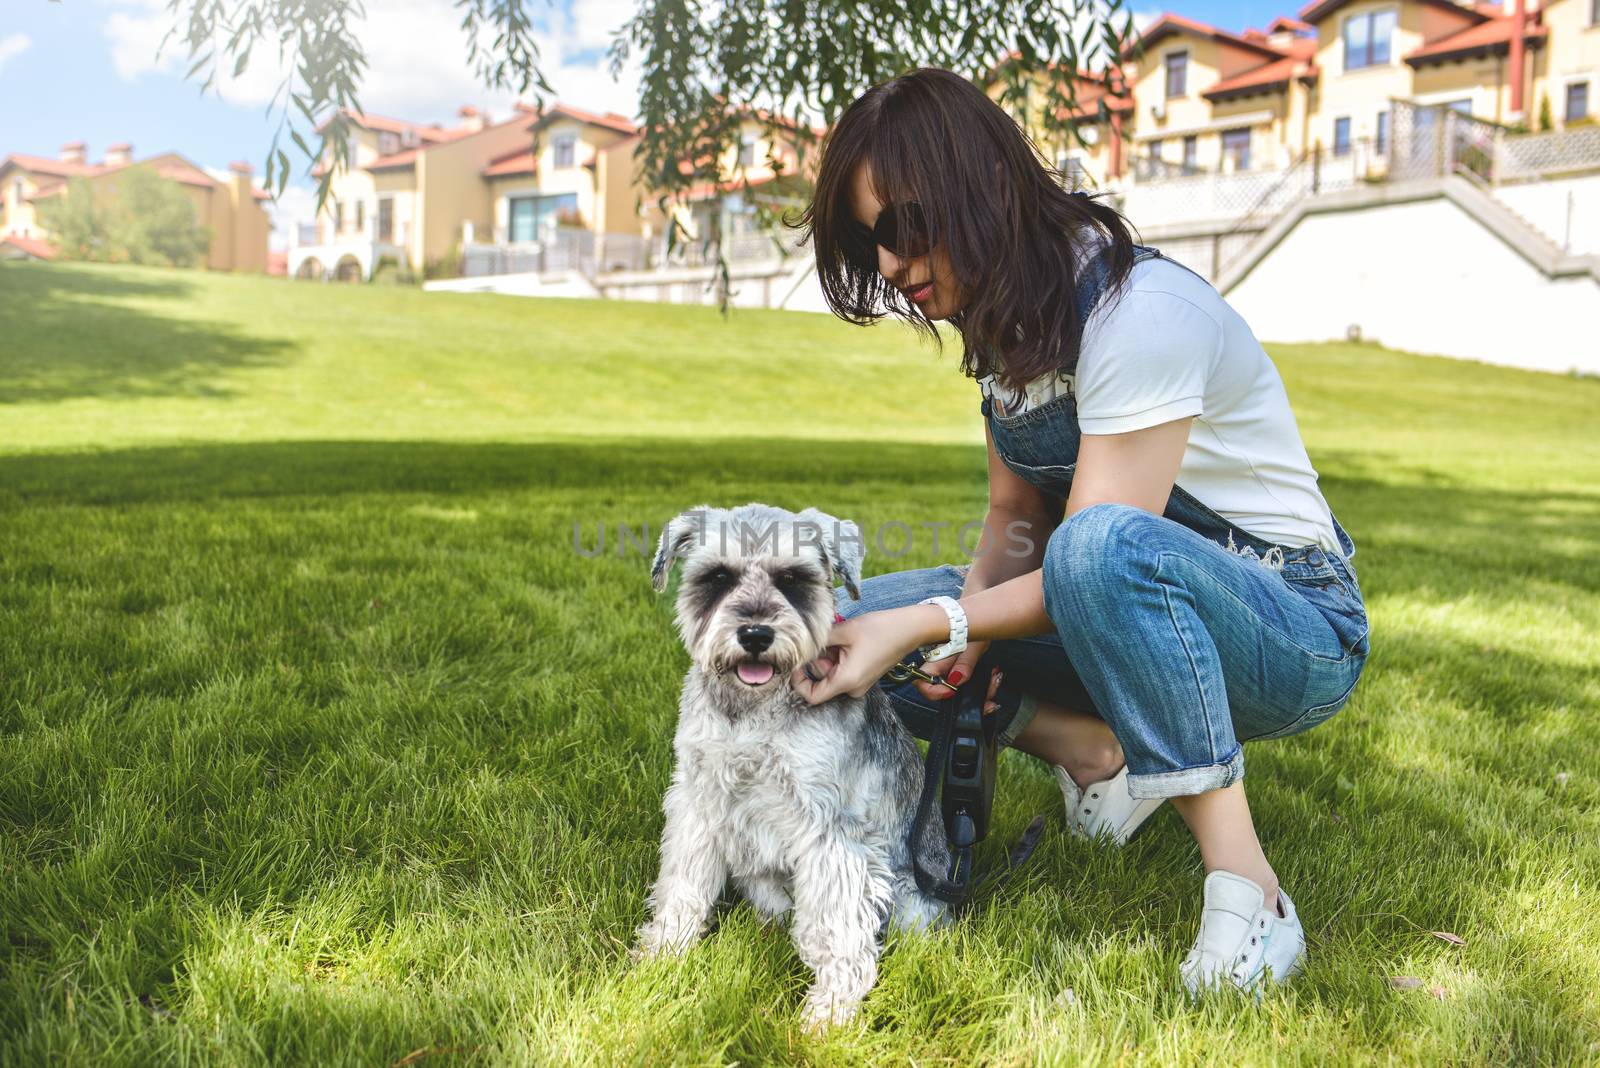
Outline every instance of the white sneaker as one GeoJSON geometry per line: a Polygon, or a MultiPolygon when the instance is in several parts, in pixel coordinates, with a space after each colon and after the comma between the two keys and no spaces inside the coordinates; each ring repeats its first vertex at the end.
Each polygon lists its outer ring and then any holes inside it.
{"type": "Polygon", "coordinates": [[[1204,881],[1204,907],[1196,943],[1180,966],[1180,977],[1192,995],[1229,983],[1247,991],[1259,991],[1263,983],[1284,983],[1301,968],[1306,956],[1304,934],[1295,907],[1281,887],[1278,896],[1282,915],[1264,907],[1264,892],[1259,885],[1241,876],[1220,870],[1211,872],[1204,881]]]}
{"type": "Polygon", "coordinates": [[[1080,789],[1062,766],[1050,765],[1063,793],[1069,830],[1080,836],[1091,839],[1106,835],[1117,845],[1124,845],[1162,804],[1162,799],[1134,799],[1128,789],[1128,773],[1126,765],[1112,778],[1080,789]]]}

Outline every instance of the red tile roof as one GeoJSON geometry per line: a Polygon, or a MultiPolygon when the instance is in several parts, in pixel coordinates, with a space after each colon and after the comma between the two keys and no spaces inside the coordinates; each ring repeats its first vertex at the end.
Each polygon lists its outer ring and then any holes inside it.
{"type": "Polygon", "coordinates": [[[35,258],[48,260],[56,257],[58,251],[55,245],[46,240],[15,235],[7,235],[0,238],[0,245],[10,245],[35,258]]]}
{"type": "Polygon", "coordinates": [[[563,116],[581,122],[602,127],[626,134],[632,134],[637,132],[638,127],[624,116],[614,112],[599,114],[579,109],[563,103],[557,102],[539,112],[530,105],[519,103],[515,107],[525,114],[536,116],[542,122],[563,116]]]}
{"type": "MultiPolygon", "coordinates": [[[[459,129],[447,129],[435,124],[428,125],[342,108],[340,112],[354,124],[366,129],[403,135],[408,132],[414,133],[423,143],[440,143],[468,135],[475,131],[459,129]]],[[[332,119],[325,121],[317,127],[319,134],[332,119]]]]}
{"type": "MultiPolygon", "coordinates": [[[[1313,24],[1318,23],[1352,0],[1311,0],[1299,13],[1300,19],[1313,24]]],[[[1419,0],[1437,8],[1457,13],[1473,21],[1482,21],[1490,16],[1481,9],[1466,7],[1451,0],[1419,0]]]]}
{"type": "Polygon", "coordinates": [[[14,153],[7,156],[0,166],[13,164],[24,170],[60,177],[86,176],[97,172],[99,168],[91,164],[66,162],[58,159],[18,153],[14,153]]]}
{"type": "Polygon", "coordinates": [[[537,173],[537,160],[531,149],[517,151],[494,159],[481,172],[484,177],[495,177],[515,175],[529,175],[537,173]]]}
{"type": "Polygon", "coordinates": [[[1287,32],[1304,33],[1312,31],[1313,27],[1308,23],[1286,16],[1279,16],[1270,23],[1268,29],[1269,33],[1287,32]]]}
{"type": "Polygon", "coordinates": [[[1286,87],[1291,78],[1311,79],[1317,77],[1318,71],[1313,61],[1317,45],[1311,40],[1296,40],[1284,46],[1285,56],[1218,82],[1201,94],[1207,99],[1214,101],[1272,91],[1286,87]]]}
{"type": "Polygon", "coordinates": [[[1281,52],[1263,40],[1253,40],[1167,11],[1140,34],[1137,39],[1124,47],[1122,54],[1124,59],[1131,58],[1140,47],[1148,48],[1166,36],[1179,33],[1187,33],[1216,41],[1276,58],[1281,52]]]}
{"type": "MultiPolygon", "coordinates": [[[[1488,22],[1484,22],[1430,42],[1404,56],[1405,61],[1413,66],[1479,56],[1506,53],[1513,35],[1514,20],[1508,17],[1498,17],[1488,22]]],[[[1525,24],[1524,41],[1537,48],[1548,34],[1546,26],[1529,21],[1525,24]]]]}
{"type": "Polygon", "coordinates": [[[419,147],[404,150],[377,158],[363,168],[370,171],[383,170],[404,169],[413,166],[417,157],[421,154],[424,148],[419,147]]]}

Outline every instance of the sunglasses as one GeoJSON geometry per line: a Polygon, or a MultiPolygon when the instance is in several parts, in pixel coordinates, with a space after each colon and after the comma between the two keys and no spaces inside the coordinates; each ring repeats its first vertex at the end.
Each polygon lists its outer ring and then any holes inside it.
{"type": "Polygon", "coordinates": [[[915,200],[884,206],[870,230],[858,224],[852,224],[855,240],[851,252],[858,263],[870,270],[877,267],[877,247],[883,247],[901,259],[916,259],[928,254],[931,244],[925,216],[920,205],[915,200]]]}

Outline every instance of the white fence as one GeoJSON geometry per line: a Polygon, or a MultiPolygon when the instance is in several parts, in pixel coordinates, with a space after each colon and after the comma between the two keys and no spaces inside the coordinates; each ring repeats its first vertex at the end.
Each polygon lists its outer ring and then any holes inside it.
{"type": "Polygon", "coordinates": [[[1589,126],[1566,130],[1522,135],[1502,134],[1496,145],[1497,158],[1494,176],[1495,180],[1510,180],[1600,168],[1600,126],[1589,126]]]}

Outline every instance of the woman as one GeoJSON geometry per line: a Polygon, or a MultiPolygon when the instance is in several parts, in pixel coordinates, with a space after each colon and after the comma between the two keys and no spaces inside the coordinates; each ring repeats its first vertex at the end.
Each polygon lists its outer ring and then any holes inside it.
{"type": "MultiPolygon", "coordinates": [[[[1067,194],[1019,127],[974,85],[949,72],[923,68],[874,87],[851,105],[826,140],[804,225],[814,244],[822,289],[836,315],[862,325],[892,313],[937,337],[933,321],[949,322],[963,340],[963,371],[979,381],[988,443],[989,507],[974,563],[883,575],[864,582],[859,602],[842,598],[828,656],[793,681],[809,702],[867,692],[894,663],[921,648],[928,672],[961,684],[981,659],[1002,669],[1021,699],[994,705],[1004,741],[1053,765],[1074,832],[1122,842],[1167,799],[1197,838],[1206,872],[1198,939],[1178,970],[1191,992],[1227,981],[1244,988],[1289,978],[1305,959],[1302,924],[1258,842],[1245,796],[1241,741],[1294,734],[1324,721],[1346,703],[1368,655],[1367,618],[1351,560],[1355,550],[1323,499],[1277,372],[1243,321],[1203,279],[1133,242],[1122,217],[1083,194],[1067,194]]],[[[887,688],[901,716],[924,738],[950,688],[923,682],[887,688]]]]}

